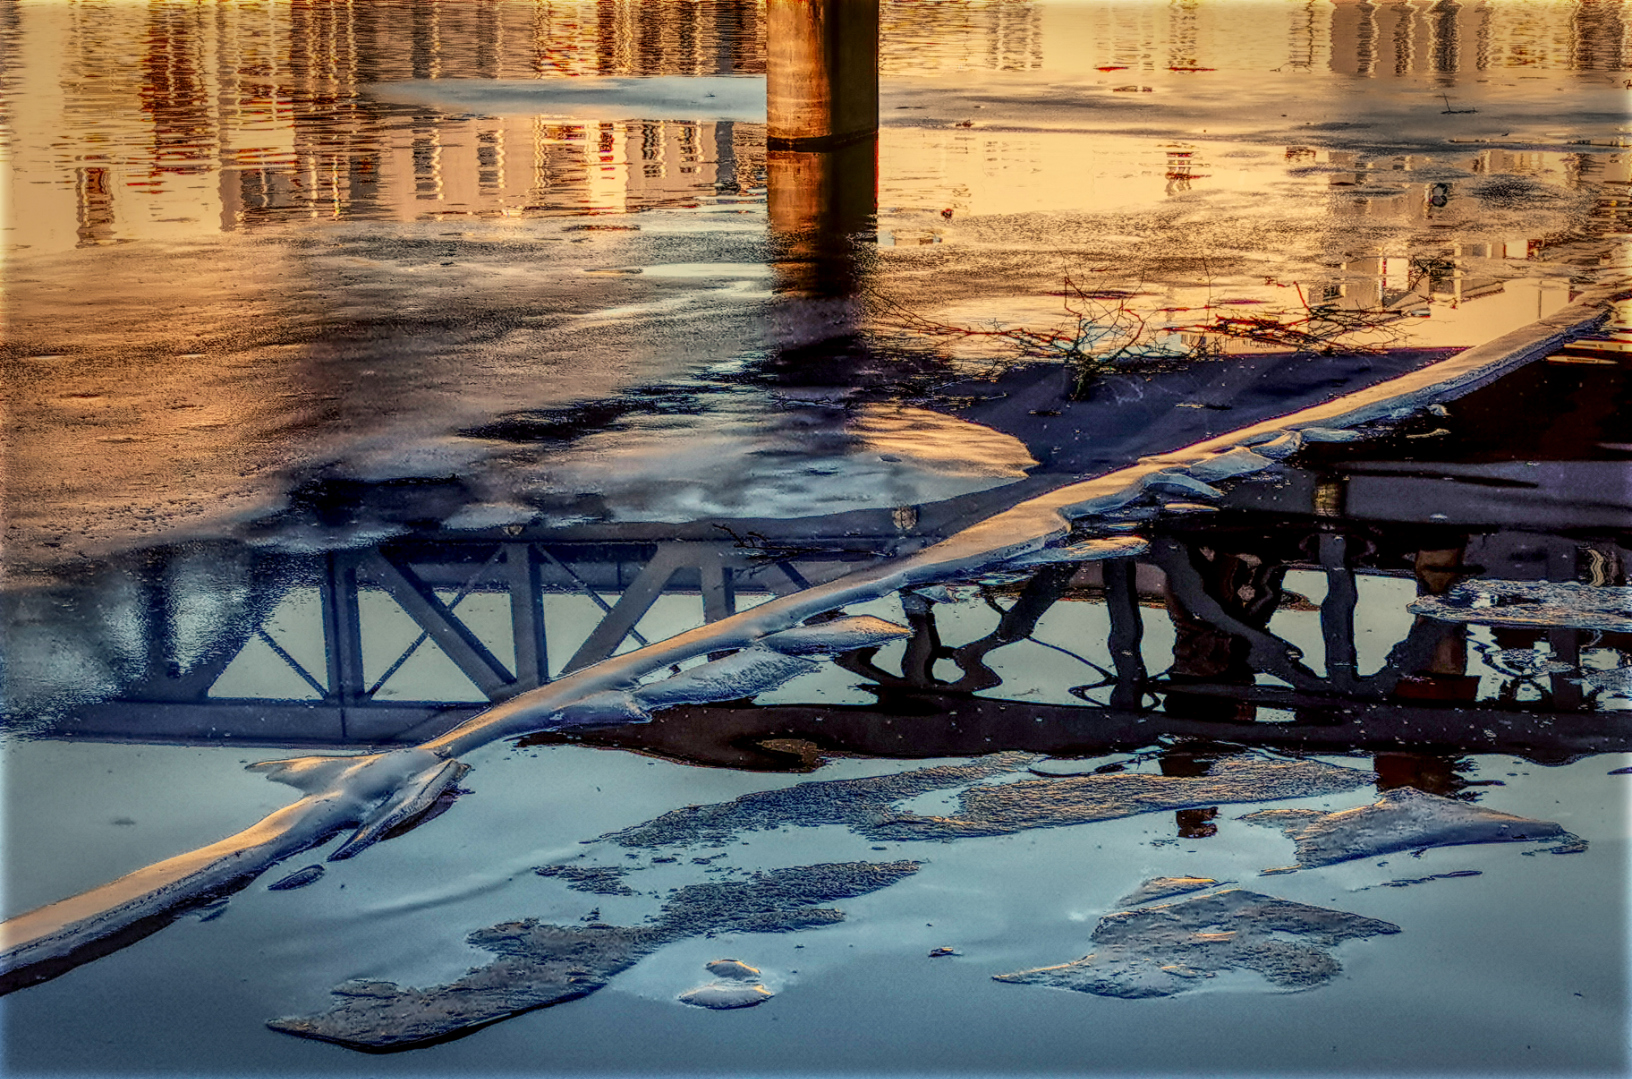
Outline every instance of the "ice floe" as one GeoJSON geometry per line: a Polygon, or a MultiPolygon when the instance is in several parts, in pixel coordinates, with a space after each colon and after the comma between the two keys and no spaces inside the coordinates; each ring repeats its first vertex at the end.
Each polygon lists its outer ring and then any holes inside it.
{"type": "Polygon", "coordinates": [[[775,996],[767,987],[761,984],[751,985],[733,982],[715,982],[702,985],[680,994],[678,998],[683,1003],[715,1010],[726,1010],[755,1006],[775,996]]]}
{"type": "Polygon", "coordinates": [[[1479,579],[1460,582],[1441,595],[1420,597],[1408,606],[1411,613],[1444,621],[1515,627],[1565,627],[1616,632],[1632,632],[1632,587],[1526,581],[1479,579]]]}
{"type": "Polygon", "coordinates": [[[1374,804],[1332,813],[1298,809],[1273,809],[1247,814],[1238,819],[1281,830],[1294,840],[1297,862],[1287,869],[1311,868],[1398,851],[1464,844],[1564,839],[1567,847],[1581,842],[1554,822],[1533,820],[1404,787],[1384,792],[1374,804]]]}
{"type": "Polygon", "coordinates": [[[993,976],[999,982],[1041,985],[1121,998],[1164,997],[1194,989],[1222,972],[1241,969],[1257,972],[1276,988],[1309,989],[1331,980],[1342,968],[1329,950],[1344,941],[1399,932],[1399,927],[1388,922],[1239,889],[1232,889],[1161,905],[1105,915],[1091,935],[1095,951],[1074,962],[993,976]]]}
{"type": "Polygon", "coordinates": [[[567,882],[567,887],[577,891],[605,895],[635,895],[635,891],[623,883],[621,878],[630,871],[627,867],[606,866],[550,865],[536,868],[534,872],[539,876],[559,878],[567,882]]]}
{"type": "Polygon", "coordinates": [[[681,808],[642,824],[600,837],[627,847],[654,847],[721,841],[746,832],[793,826],[843,825],[870,839],[934,840],[997,835],[1125,817],[1153,811],[1339,793],[1370,784],[1372,774],[1313,761],[1277,761],[1235,756],[1217,762],[1208,775],[1191,777],[1136,773],[1072,776],[993,784],[978,782],[1028,766],[1036,758],[1004,752],[964,765],[941,766],[879,777],[809,782],[783,789],[749,793],[729,802],[681,808]],[[931,791],[960,789],[957,812],[942,816],[926,816],[894,809],[895,804],[931,791]]]}
{"type": "MultiPolygon", "coordinates": [[[[577,999],[603,988],[612,978],[667,943],[716,931],[789,932],[842,922],[844,913],[825,904],[878,891],[918,871],[916,861],[837,863],[777,869],[742,880],[693,884],[680,889],[664,904],[653,921],[636,927],[596,924],[569,926],[526,920],[504,923],[469,934],[469,943],[493,954],[496,959],[445,985],[407,989],[387,980],[349,981],[334,988],[335,1006],[315,1015],[274,1019],[267,1023],[274,1030],[373,1051],[407,1049],[440,1041],[520,1012],[577,999]]],[[[731,977],[738,988],[751,988],[731,977]]]]}
{"type": "Polygon", "coordinates": [[[714,980],[681,993],[678,998],[681,1002],[710,1009],[724,1010],[755,1006],[772,998],[775,994],[760,981],[761,971],[736,959],[718,959],[705,964],[705,968],[714,976],[714,980]]]}
{"type": "Polygon", "coordinates": [[[326,869],[320,863],[304,867],[289,874],[268,886],[269,891],[280,891],[297,889],[314,883],[324,875],[326,869]]]}
{"type": "Polygon", "coordinates": [[[1212,878],[1192,877],[1159,877],[1148,880],[1132,892],[1117,901],[1117,906],[1126,909],[1145,905],[1184,894],[1211,889],[1225,883],[1212,878]]]}
{"type": "Polygon", "coordinates": [[[1574,666],[1551,657],[1549,653],[1533,648],[1511,648],[1491,651],[1485,654],[1485,660],[1504,672],[1525,677],[1533,677],[1573,671],[1574,666]]]}

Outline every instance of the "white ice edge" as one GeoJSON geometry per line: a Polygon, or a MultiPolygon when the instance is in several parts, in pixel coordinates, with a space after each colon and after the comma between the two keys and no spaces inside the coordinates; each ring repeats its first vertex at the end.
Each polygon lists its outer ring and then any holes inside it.
{"type": "MultiPolygon", "coordinates": [[[[133,872],[110,883],[0,923],[0,974],[68,957],[78,950],[188,902],[231,887],[348,827],[360,826],[358,838],[377,834],[376,819],[415,799],[419,790],[446,779],[445,762],[495,740],[572,725],[571,706],[595,695],[633,690],[644,676],[708,652],[777,644],[766,638],[795,628],[811,617],[909,587],[968,577],[1068,538],[1072,521],[1118,509],[1139,498],[1152,478],[1165,474],[1197,482],[1187,470],[1246,447],[1261,448],[1298,433],[1346,429],[1456,398],[1594,329],[1607,318],[1616,293],[1608,289],[1591,292],[1547,318],[1428,367],[1322,404],[1253,425],[1038,496],[972,525],[922,550],[777,599],[660,642],[608,659],[488,709],[418,747],[352,757],[305,758],[273,777],[306,790],[306,796],[234,836],[133,872]]],[[[1225,467],[1226,474],[1243,474],[1263,466],[1237,455],[1244,468],[1225,467]]],[[[1197,469],[1216,479],[1220,470],[1197,469]]]]}

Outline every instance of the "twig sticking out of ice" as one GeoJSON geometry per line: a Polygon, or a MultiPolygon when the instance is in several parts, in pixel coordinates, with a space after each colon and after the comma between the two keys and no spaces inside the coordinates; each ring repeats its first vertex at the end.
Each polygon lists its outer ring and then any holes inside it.
{"type": "Polygon", "coordinates": [[[1557,823],[1527,819],[1404,787],[1384,792],[1376,803],[1330,814],[1312,810],[1266,810],[1241,816],[1240,820],[1280,829],[1295,841],[1297,863],[1289,869],[1309,868],[1399,851],[1463,844],[1524,841],[1559,838],[1580,843],[1557,823]]]}
{"type": "Polygon", "coordinates": [[[996,981],[1040,985],[1129,999],[1168,996],[1194,989],[1219,973],[1234,969],[1254,970],[1279,989],[1310,989],[1331,980],[1342,968],[1328,950],[1346,940],[1400,932],[1396,924],[1235,888],[1166,905],[1108,914],[1091,934],[1097,950],[1071,963],[993,976],[996,981]]]}

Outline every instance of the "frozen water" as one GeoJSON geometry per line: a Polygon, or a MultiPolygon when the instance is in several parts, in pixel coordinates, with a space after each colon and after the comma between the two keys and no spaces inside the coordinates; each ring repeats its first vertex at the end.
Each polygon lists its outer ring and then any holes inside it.
{"type": "Polygon", "coordinates": [[[745,832],[795,826],[840,824],[872,839],[933,840],[995,835],[1125,817],[1152,811],[1338,793],[1369,784],[1370,774],[1313,761],[1287,762],[1235,756],[1216,763],[1209,775],[1192,777],[1139,774],[1070,776],[986,785],[977,782],[1028,766],[1035,758],[1007,752],[957,766],[944,766],[870,778],[810,782],[778,790],[755,792],[726,803],[687,807],[602,838],[630,847],[666,846],[726,840],[745,832]],[[963,787],[955,814],[926,816],[900,810],[896,805],[923,794],[963,787]]]}
{"type": "Polygon", "coordinates": [[[717,1010],[733,1009],[754,1006],[770,999],[774,994],[762,984],[751,984],[715,982],[697,987],[680,994],[678,999],[687,1004],[717,1010]]]}
{"type": "Polygon", "coordinates": [[[1117,906],[1124,909],[1142,906],[1176,896],[1217,887],[1222,883],[1214,878],[1188,877],[1159,877],[1150,879],[1132,892],[1117,901],[1117,906]]]}
{"type": "Polygon", "coordinates": [[[279,891],[297,889],[314,883],[324,875],[325,867],[319,863],[301,868],[268,885],[268,890],[279,891]]]}
{"type": "Polygon", "coordinates": [[[1615,632],[1632,632],[1632,587],[1522,581],[1479,579],[1460,582],[1442,595],[1421,597],[1408,606],[1412,613],[1445,621],[1520,627],[1567,627],[1615,632]]]}
{"type": "Polygon", "coordinates": [[[1553,838],[1574,839],[1557,823],[1529,819],[1406,788],[1385,791],[1374,804],[1329,814],[1311,810],[1266,810],[1241,816],[1241,820],[1283,830],[1296,844],[1297,863],[1292,868],[1308,868],[1404,850],[1475,843],[1524,841],[1553,838]]]}
{"type": "Polygon", "coordinates": [[[779,686],[795,677],[818,670],[818,665],[810,660],[760,647],[742,649],[730,656],[693,667],[669,678],[642,687],[632,694],[644,709],[659,709],[683,703],[698,703],[751,697],[779,686]]]}
{"type": "Polygon", "coordinates": [[[1581,681],[1594,688],[1618,696],[1632,696],[1632,665],[1615,668],[1587,670],[1582,672],[1581,681]]]}
{"type": "Polygon", "coordinates": [[[760,642],[762,647],[790,655],[825,653],[840,653],[866,647],[874,647],[911,636],[911,631],[904,627],[873,616],[855,616],[799,627],[769,635],[760,642]]]}
{"type": "Polygon", "coordinates": [[[888,886],[918,871],[916,861],[839,863],[778,869],[743,880],[695,884],[680,889],[663,905],[654,922],[633,927],[598,924],[567,926],[527,920],[504,923],[470,934],[469,943],[496,955],[495,960],[448,984],[423,989],[405,988],[383,980],[345,982],[333,990],[337,1002],[328,1012],[270,1020],[271,1029],[362,1049],[394,1051],[432,1043],[521,1012],[580,998],[605,986],[610,979],[666,943],[715,931],[786,932],[833,924],[845,918],[841,910],[813,905],[866,894],[888,886]]]}
{"type": "Polygon", "coordinates": [[[1336,767],[1315,761],[1274,761],[1234,756],[1217,762],[1208,775],[1192,777],[1136,773],[1077,776],[968,787],[961,795],[959,814],[926,818],[901,812],[879,820],[863,831],[869,837],[896,839],[939,839],[1010,834],[1036,828],[1049,828],[1137,815],[1148,812],[1339,793],[1369,784],[1371,775],[1355,769],[1336,767]]]}
{"type": "Polygon", "coordinates": [[[1511,648],[1492,651],[1486,655],[1486,659],[1509,673],[1531,677],[1571,671],[1576,669],[1570,664],[1551,658],[1550,654],[1534,648],[1511,648]]]}
{"type": "Polygon", "coordinates": [[[1097,950],[1071,963],[994,976],[996,981],[1043,985],[1122,998],[1166,997],[1195,988],[1222,972],[1235,969],[1254,970],[1279,989],[1308,989],[1330,981],[1342,968],[1329,949],[1346,940],[1400,932],[1392,923],[1233,888],[1168,905],[1108,914],[1091,934],[1097,950]]]}
{"type": "Polygon", "coordinates": [[[770,830],[789,824],[804,826],[839,824],[860,831],[888,814],[889,804],[934,791],[951,789],[1015,771],[1036,758],[1022,753],[1001,753],[961,765],[944,765],[885,776],[810,782],[783,789],[749,793],[729,802],[681,808],[630,828],[600,837],[627,847],[653,847],[686,845],[730,839],[744,832],[770,830]]]}
{"type": "Polygon", "coordinates": [[[706,969],[717,978],[754,982],[761,978],[761,971],[739,960],[730,958],[721,958],[705,964],[706,969]]]}
{"type": "Polygon", "coordinates": [[[622,883],[621,878],[630,871],[624,867],[604,866],[550,865],[536,868],[534,872],[540,876],[555,877],[565,880],[569,888],[576,891],[606,895],[635,895],[635,891],[622,883]]]}

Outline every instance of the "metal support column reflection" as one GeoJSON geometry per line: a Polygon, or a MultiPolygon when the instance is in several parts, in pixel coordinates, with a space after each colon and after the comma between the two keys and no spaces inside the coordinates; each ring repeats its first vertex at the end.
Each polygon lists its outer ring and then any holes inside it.
{"type": "Polygon", "coordinates": [[[858,272],[853,244],[857,237],[871,234],[876,226],[878,169],[876,136],[832,150],[772,149],[767,153],[769,226],[775,250],[776,284],[778,292],[817,297],[848,297],[858,290],[858,272]]]}
{"type": "Polygon", "coordinates": [[[1147,673],[1141,651],[1143,629],[1136,588],[1136,562],[1132,559],[1112,559],[1102,564],[1110,629],[1108,643],[1116,675],[1116,684],[1112,691],[1111,702],[1113,708],[1138,709],[1142,704],[1147,673]]]}

